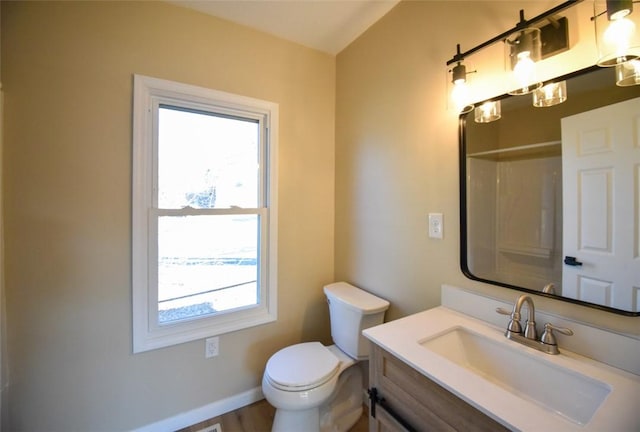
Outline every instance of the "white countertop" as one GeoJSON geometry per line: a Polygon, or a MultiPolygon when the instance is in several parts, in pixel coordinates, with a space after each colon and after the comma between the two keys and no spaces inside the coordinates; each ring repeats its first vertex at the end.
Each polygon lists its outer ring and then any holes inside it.
{"type": "MultiPolygon", "coordinates": [[[[441,306],[397,320],[364,330],[363,334],[370,340],[396,356],[426,376],[489,416],[512,430],[533,431],[635,432],[640,431],[640,376],[607,365],[560,348],[561,355],[549,355],[504,338],[504,329],[441,306]],[[517,346],[529,355],[536,356],[540,359],[577,372],[609,385],[612,390],[587,424],[580,425],[530,400],[518,396],[468,369],[458,365],[420,345],[422,341],[457,326],[465,327],[497,342],[517,346]]],[[[505,367],[513,367],[518,365],[505,365],[505,367]]]]}

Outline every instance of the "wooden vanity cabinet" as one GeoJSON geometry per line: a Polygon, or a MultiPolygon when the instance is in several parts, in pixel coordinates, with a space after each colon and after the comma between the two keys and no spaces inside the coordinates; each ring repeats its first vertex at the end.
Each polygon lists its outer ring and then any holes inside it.
{"type": "Polygon", "coordinates": [[[374,398],[378,399],[374,406],[370,405],[369,416],[369,432],[406,431],[462,431],[466,432],[481,431],[509,431],[505,427],[417,371],[377,345],[372,343],[370,357],[370,394],[374,392],[374,398]]]}

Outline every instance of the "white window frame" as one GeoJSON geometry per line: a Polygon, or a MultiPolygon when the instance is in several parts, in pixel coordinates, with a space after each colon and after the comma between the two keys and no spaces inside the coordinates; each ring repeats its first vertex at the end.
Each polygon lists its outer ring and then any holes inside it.
{"type": "MultiPolygon", "coordinates": [[[[134,78],[133,121],[132,234],[132,302],[133,324],[133,352],[137,353],[230,332],[275,321],[277,317],[277,166],[278,104],[262,100],[135,74],[134,78]],[[180,106],[256,120],[260,123],[261,137],[261,182],[264,199],[257,213],[260,218],[260,256],[259,263],[260,293],[258,305],[167,324],[158,325],[158,290],[153,260],[157,258],[157,230],[153,230],[160,212],[154,207],[155,161],[154,141],[157,134],[157,112],[160,105],[180,106]]],[[[209,214],[225,214],[229,209],[208,210],[209,214]]]]}

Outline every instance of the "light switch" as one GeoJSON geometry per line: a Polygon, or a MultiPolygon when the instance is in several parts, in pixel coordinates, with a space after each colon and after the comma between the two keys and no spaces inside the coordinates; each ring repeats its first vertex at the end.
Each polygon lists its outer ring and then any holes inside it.
{"type": "Polygon", "coordinates": [[[429,237],[432,238],[443,239],[443,213],[429,213],[428,217],[429,229],[429,237]]]}

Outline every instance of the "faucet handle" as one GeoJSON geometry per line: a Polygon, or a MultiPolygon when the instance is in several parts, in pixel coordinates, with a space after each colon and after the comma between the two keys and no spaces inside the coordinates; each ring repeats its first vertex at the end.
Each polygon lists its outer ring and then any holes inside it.
{"type": "Polygon", "coordinates": [[[512,311],[508,311],[500,307],[499,307],[494,310],[500,314],[510,316],[510,320],[507,327],[507,333],[522,333],[522,327],[519,320],[520,316],[518,312],[512,311]]]}
{"type": "Polygon", "coordinates": [[[546,323],[544,326],[544,331],[541,337],[541,342],[550,345],[557,345],[556,339],[553,333],[553,329],[565,335],[570,336],[574,334],[572,330],[567,328],[555,326],[550,323],[546,323]]]}
{"type": "Polygon", "coordinates": [[[498,307],[494,310],[499,314],[511,316],[512,312],[500,307],[498,307]]]}

